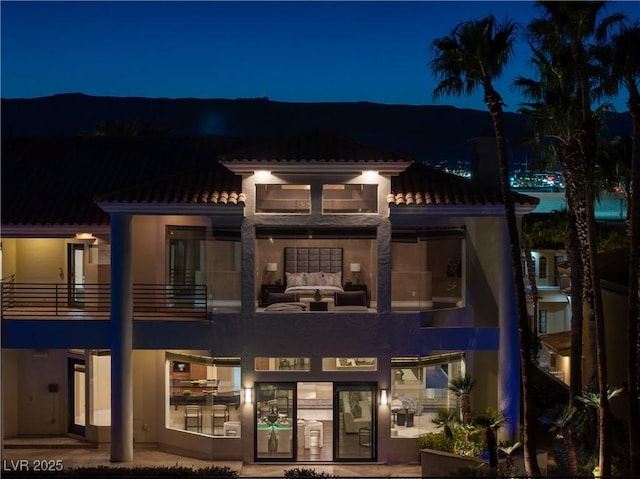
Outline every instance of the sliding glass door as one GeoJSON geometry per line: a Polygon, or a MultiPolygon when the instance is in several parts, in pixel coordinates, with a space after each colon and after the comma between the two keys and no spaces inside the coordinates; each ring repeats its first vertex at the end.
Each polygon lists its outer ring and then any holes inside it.
{"type": "Polygon", "coordinates": [[[296,397],[296,383],[255,383],[256,392],[255,451],[256,459],[265,461],[274,460],[278,461],[287,460],[294,460],[296,451],[295,445],[296,413],[295,403],[296,397]]]}
{"type": "Polygon", "coordinates": [[[334,428],[334,461],[371,461],[376,459],[377,455],[376,441],[377,431],[377,387],[375,383],[334,383],[334,424],[338,426],[334,428]]]}
{"type": "Polygon", "coordinates": [[[373,461],[377,459],[377,385],[373,383],[291,382],[259,382],[254,384],[256,397],[255,422],[255,459],[260,462],[277,461],[323,462],[334,461],[373,461]]]}

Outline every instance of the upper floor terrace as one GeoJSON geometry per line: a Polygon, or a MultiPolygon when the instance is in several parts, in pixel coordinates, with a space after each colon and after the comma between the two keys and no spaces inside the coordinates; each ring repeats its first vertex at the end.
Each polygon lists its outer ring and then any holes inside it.
{"type": "MultiPolygon", "coordinates": [[[[13,320],[21,319],[36,320],[50,320],[54,319],[67,320],[108,320],[110,315],[111,295],[110,283],[86,283],[19,283],[15,281],[15,274],[1,279],[1,309],[2,319],[13,320]]],[[[192,285],[179,288],[169,285],[133,284],[133,320],[155,319],[188,320],[207,320],[207,285],[192,285]]]]}

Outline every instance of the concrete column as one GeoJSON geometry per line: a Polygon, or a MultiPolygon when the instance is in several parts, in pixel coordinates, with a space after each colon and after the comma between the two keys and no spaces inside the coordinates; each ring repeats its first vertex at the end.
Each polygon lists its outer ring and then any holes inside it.
{"type": "Polygon", "coordinates": [[[501,430],[500,439],[513,443],[519,439],[520,410],[520,358],[519,335],[515,285],[506,219],[502,218],[500,222],[499,283],[499,353],[498,396],[499,408],[505,416],[507,423],[501,430]]]}
{"type": "MultiPolygon", "coordinates": [[[[378,313],[387,313],[391,311],[391,292],[392,288],[391,259],[391,245],[392,227],[389,219],[383,219],[377,229],[377,252],[378,258],[377,291],[376,302],[378,313]]],[[[370,291],[370,295],[373,293],[370,291]]]]}
{"type": "Polygon", "coordinates": [[[117,214],[111,216],[111,313],[110,336],[111,358],[111,462],[129,462],[133,460],[133,406],[132,383],[132,356],[133,300],[131,216],[117,214]]]}

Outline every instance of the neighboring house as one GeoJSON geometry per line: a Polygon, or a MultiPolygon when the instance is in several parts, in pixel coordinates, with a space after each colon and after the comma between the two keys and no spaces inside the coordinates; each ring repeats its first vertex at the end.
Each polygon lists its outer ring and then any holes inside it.
{"type": "MultiPolygon", "coordinates": [[[[541,344],[539,359],[540,367],[569,386],[570,384],[571,323],[570,272],[564,251],[539,249],[532,252],[539,298],[537,325],[541,344]]],[[[605,321],[605,331],[607,343],[607,359],[608,383],[615,387],[626,387],[627,381],[628,283],[628,251],[624,249],[600,253],[598,257],[605,321]]],[[[586,368],[589,360],[589,326],[586,305],[583,309],[585,316],[582,345],[583,351],[583,384],[588,380],[586,368]]],[[[612,403],[617,406],[615,410],[618,415],[625,417],[624,401],[616,400],[612,403]]],[[[529,311],[533,312],[531,296],[529,296],[529,311]]],[[[528,277],[525,284],[529,286],[528,277]]]]}
{"type": "MultiPolygon", "coordinates": [[[[457,406],[447,387],[450,379],[469,373],[477,382],[472,395],[474,410],[489,406],[503,410],[509,419],[505,437],[517,440],[519,419],[519,346],[511,263],[500,189],[415,164],[411,157],[316,131],[300,136],[269,141],[205,138],[5,138],[2,147],[2,437],[75,433],[94,443],[110,443],[112,461],[131,461],[135,445],[152,444],[167,451],[208,459],[253,462],[365,461],[414,462],[416,437],[434,427],[430,419],[438,408],[457,406]]],[[[537,199],[513,193],[519,217],[536,207],[537,199]]]]}
{"type": "MultiPolygon", "coordinates": [[[[569,365],[570,337],[571,321],[570,284],[569,277],[563,266],[566,262],[566,253],[560,250],[546,249],[536,249],[531,251],[532,261],[538,293],[538,312],[536,320],[537,331],[540,339],[539,362],[540,367],[551,375],[568,385],[570,380],[569,365]],[[566,341],[569,341],[568,351],[566,341]]],[[[528,293],[528,305],[529,313],[533,316],[533,297],[528,293]]],[[[530,280],[525,268],[525,286],[530,294],[530,280]]]]}

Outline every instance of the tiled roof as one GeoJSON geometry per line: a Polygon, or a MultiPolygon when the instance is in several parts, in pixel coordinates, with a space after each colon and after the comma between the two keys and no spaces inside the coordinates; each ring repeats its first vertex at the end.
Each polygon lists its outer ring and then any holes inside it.
{"type": "Polygon", "coordinates": [[[548,346],[559,354],[566,356],[570,356],[571,346],[571,331],[563,331],[559,332],[540,335],[540,340],[548,346]]]}
{"type": "Polygon", "coordinates": [[[180,204],[233,204],[244,203],[246,196],[241,192],[242,178],[234,174],[214,160],[212,167],[194,170],[156,179],[140,185],[99,196],[95,198],[96,202],[145,203],[180,204]]]}
{"type": "Polygon", "coordinates": [[[2,225],[109,225],[109,215],[94,202],[95,197],[116,191],[124,192],[121,198],[111,195],[104,197],[109,200],[136,201],[187,201],[199,192],[198,201],[212,201],[214,192],[235,190],[238,195],[236,176],[215,163],[219,153],[255,143],[256,139],[244,139],[209,137],[135,137],[131,138],[85,137],[19,138],[2,138],[2,189],[1,193],[2,225]],[[175,181],[167,182],[163,191],[151,191],[149,179],[173,177],[175,181]],[[195,169],[204,171],[192,176],[184,172],[195,169]],[[133,186],[143,184],[148,186],[129,190],[133,186]],[[201,186],[209,180],[209,189],[201,186]],[[211,191],[206,199],[204,191],[211,191]]]}
{"type": "MultiPolygon", "coordinates": [[[[303,165],[316,161],[337,166],[370,161],[401,165],[400,171],[412,162],[411,157],[315,131],[306,135],[264,144],[264,140],[251,138],[188,137],[139,137],[127,138],[99,137],[3,138],[2,143],[2,167],[1,188],[2,224],[6,226],[37,225],[86,225],[105,226],[109,224],[109,215],[96,204],[96,200],[110,203],[238,204],[244,201],[240,177],[215,160],[220,157],[240,162],[245,158],[285,161],[303,165]]],[[[499,191],[422,165],[412,165],[397,177],[392,177],[393,205],[483,205],[501,202],[499,191]]],[[[537,204],[537,199],[514,193],[516,201],[523,204],[537,204]]]]}
{"type": "Polygon", "coordinates": [[[220,159],[223,164],[228,164],[254,161],[269,162],[287,162],[291,163],[306,162],[326,162],[333,163],[356,162],[362,163],[373,162],[404,162],[408,164],[413,162],[412,156],[393,152],[389,150],[375,146],[363,144],[348,138],[342,138],[320,130],[314,130],[307,133],[291,137],[274,140],[271,142],[222,155],[220,159]]]}
{"type": "MultiPolygon", "coordinates": [[[[421,164],[413,164],[398,176],[392,178],[391,191],[387,198],[389,205],[400,206],[432,206],[453,205],[457,206],[466,205],[499,205],[503,203],[501,191],[497,188],[486,185],[477,181],[458,176],[421,164]]],[[[514,203],[524,205],[537,205],[540,199],[513,192],[514,203]]]]}

